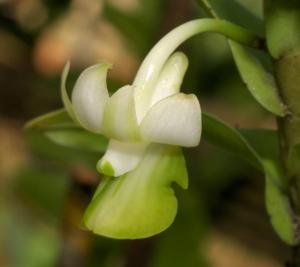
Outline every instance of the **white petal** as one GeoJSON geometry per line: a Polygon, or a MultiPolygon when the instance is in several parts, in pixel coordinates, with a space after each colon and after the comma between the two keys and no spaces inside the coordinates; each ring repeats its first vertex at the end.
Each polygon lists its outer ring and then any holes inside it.
{"type": "Polygon", "coordinates": [[[68,61],[64,67],[62,74],[61,83],[61,95],[63,102],[65,108],[70,116],[73,120],[77,121],[73,109],[72,104],[67,92],[66,87],[66,80],[69,72],[70,66],[70,62],[68,61]]]}
{"type": "Polygon", "coordinates": [[[192,94],[188,95],[182,93],[178,93],[162,100],[153,106],[146,115],[140,126],[142,136],[147,140],[153,142],[189,147],[196,146],[199,144],[201,133],[201,111],[199,102],[196,96],[192,94]]]}
{"type": "Polygon", "coordinates": [[[142,158],[148,144],[149,143],[129,143],[121,142],[111,139],[106,152],[99,162],[97,164],[97,169],[99,172],[109,176],[116,176],[114,177],[120,176],[134,169],[138,164],[142,158]]]}
{"type": "Polygon", "coordinates": [[[108,101],[105,108],[103,120],[103,133],[110,138],[115,139],[120,141],[131,142],[135,142],[140,140],[139,130],[136,117],[134,100],[133,95],[134,91],[132,86],[126,86],[123,87],[116,91],[108,101]]]}
{"type": "Polygon", "coordinates": [[[153,86],[146,89],[142,89],[141,86],[135,86],[134,90],[135,90],[134,94],[136,109],[136,115],[139,124],[146,114],[149,109],[156,103],[162,99],[169,96],[179,92],[186,71],[188,66],[188,60],[186,56],[181,52],[176,52],[170,56],[164,65],[160,73],[156,82],[153,86]]]}
{"type": "Polygon", "coordinates": [[[101,133],[103,115],[105,106],[109,98],[106,82],[107,71],[111,65],[107,63],[101,63],[90,67],[83,71],[79,77],[74,87],[72,94],[72,103],[73,109],[77,119],[82,125],[85,128],[91,131],[101,133]]]}
{"type": "Polygon", "coordinates": [[[184,53],[180,52],[176,52],[172,54],[166,62],[160,74],[157,82],[153,90],[149,108],[154,104],[163,99],[174,94],[179,92],[185,74],[188,66],[188,59],[184,53]]]}

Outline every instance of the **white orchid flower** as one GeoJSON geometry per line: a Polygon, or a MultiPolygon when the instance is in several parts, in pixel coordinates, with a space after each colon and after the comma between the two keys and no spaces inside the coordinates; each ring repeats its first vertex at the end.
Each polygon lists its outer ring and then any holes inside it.
{"type": "MultiPolygon", "coordinates": [[[[182,81],[188,65],[187,57],[182,52],[176,52],[166,60],[156,80],[150,88],[145,88],[143,82],[125,86],[117,90],[110,98],[106,85],[106,74],[110,65],[106,63],[101,63],[88,68],[79,76],[72,93],[72,101],[65,97],[65,105],[71,116],[83,127],[89,130],[106,135],[110,140],[107,151],[98,164],[98,170],[104,174],[111,176],[119,176],[135,168],[140,161],[146,149],[151,142],[190,147],[199,145],[201,130],[201,113],[199,101],[194,94],[187,95],[179,92],[182,81]],[[139,104],[140,100],[144,105],[139,104]]],[[[63,74],[62,87],[62,92],[66,97],[65,81],[69,67],[67,63],[63,74]]],[[[144,75],[141,71],[138,75],[144,75]]],[[[149,68],[144,71],[149,72],[149,68]]],[[[154,57],[154,61],[158,60],[154,57]]]]}
{"type": "Polygon", "coordinates": [[[73,89],[71,100],[68,96],[65,85],[69,64],[64,69],[62,79],[62,95],[64,104],[71,117],[83,127],[90,131],[105,135],[110,139],[107,151],[97,164],[97,169],[108,177],[100,184],[84,217],[84,222],[87,228],[98,234],[116,238],[140,238],[150,236],[162,231],[170,225],[174,219],[177,209],[177,201],[170,183],[175,182],[187,189],[188,181],[184,158],[180,147],[193,147],[199,144],[201,133],[201,111],[199,102],[195,94],[186,94],[179,92],[188,64],[188,59],[182,52],[173,52],[182,42],[197,33],[210,30],[214,31],[220,30],[227,35],[239,39],[245,39],[249,37],[240,32],[238,27],[226,22],[212,19],[203,19],[189,22],[182,25],[170,32],[157,43],[144,60],[132,84],[123,86],[110,97],[106,85],[106,76],[111,64],[101,63],[85,70],[78,79],[73,89]]]}
{"type": "MultiPolygon", "coordinates": [[[[116,176],[114,184],[122,183],[117,199],[109,190],[114,190],[115,185],[108,186],[107,192],[101,190],[106,184],[110,184],[114,178],[110,177],[101,186],[86,214],[86,225],[95,232],[104,235],[121,238],[145,237],[161,231],[171,223],[176,213],[177,201],[170,186],[172,181],[177,181],[182,187],[187,188],[187,175],[183,155],[179,148],[167,145],[182,146],[197,146],[200,140],[201,130],[201,112],[198,100],[195,95],[188,95],[178,92],[188,65],[187,57],[182,52],[175,52],[165,63],[155,85],[152,87],[146,106],[140,106],[144,111],[143,117],[136,109],[136,103],[142,96],[139,92],[142,88],[138,86],[124,86],[117,91],[109,98],[104,78],[109,65],[105,63],[90,67],[81,74],[73,89],[72,98],[72,105],[69,105],[70,115],[86,129],[104,134],[111,139],[106,152],[97,165],[98,170],[108,176],[116,176]],[[134,211],[135,204],[139,203],[139,209],[134,211]],[[123,225],[124,229],[118,230],[117,225],[123,225]],[[130,218],[128,223],[124,224],[124,218],[130,218]],[[140,232],[141,227],[146,228],[147,232],[140,232]],[[128,216],[129,209],[135,213],[128,216]],[[130,203],[130,208],[126,208],[126,203],[130,203]],[[158,224],[158,220],[163,221],[162,225],[158,224]],[[96,202],[96,209],[92,204],[96,202]]],[[[63,77],[64,84],[68,66],[67,64],[63,77]]]]}

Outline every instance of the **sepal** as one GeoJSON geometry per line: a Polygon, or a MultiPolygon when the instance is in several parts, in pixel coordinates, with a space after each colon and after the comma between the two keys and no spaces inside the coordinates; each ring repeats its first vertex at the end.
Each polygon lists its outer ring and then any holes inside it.
{"type": "Polygon", "coordinates": [[[135,106],[133,94],[134,94],[134,90],[132,86],[127,85],[121,88],[114,93],[108,101],[105,108],[103,120],[103,133],[110,138],[125,142],[136,142],[141,140],[139,129],[136,116],[135,106]]]}

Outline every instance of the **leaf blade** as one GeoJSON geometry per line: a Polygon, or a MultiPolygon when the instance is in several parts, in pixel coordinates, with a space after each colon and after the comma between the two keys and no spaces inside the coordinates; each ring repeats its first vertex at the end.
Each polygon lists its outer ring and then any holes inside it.
{"type": "Polygon", "coordinates": [[[99,152],[104,153],[107,147],[108,141],[105,137],[99,134],[92,133],[82,129],[64,129],[62,130],[53,130],[44,132],[45,136],[53,142],[62,146],[88,151],[99,152]]]}
{"type": "Polygon", "coordinates": [[[79,126],[74,122],[65,108],[61,109],[59,109],[42,115],[35,118],[26,123],[24,127],[25,130],[38,130],[57,129],[74,128],[78,128],[79,126]]]}
{"type": "Polygon", "coordinates": [[[284,191],[281,185],[281,181],[283,180],[282,175],[275,164],[270,161],[265,161],[264,163],[266,175],[266,181],[265,196],[266,208],[269,215],[271,223],[274,229],[280,238],[285,242],[290,245],[295,245],[299,243],[299,239],[296,234],[296,226],[294,222],[297,221],[296,216],[291,206],[288,196],[284,191]]]}
{"type": "Polygon", "coordinates": [[[245,83],[249,91],[252,95],[264,108],[278,116],[284,116],[285,113],[284,106],[279,97],[278,90],[273,74],[269,73],[265,69],[259,61],[254,55],[249,48],[244,47],[237,43],[233,41],[229,41],[229,42],[233,56],[242,79],[245,83]]]}
{"type": "Polygon", "coordinates": [[[244,137],[235,129],[224,122],[209,114],[203,112],[202,116],[203,126],[203,130],[202,135],[204,139],[211,143],[226,149],[237,154],[241,156],[253,166],[258,169],[263,170],[260,157],[257,153],[244,137]]]}

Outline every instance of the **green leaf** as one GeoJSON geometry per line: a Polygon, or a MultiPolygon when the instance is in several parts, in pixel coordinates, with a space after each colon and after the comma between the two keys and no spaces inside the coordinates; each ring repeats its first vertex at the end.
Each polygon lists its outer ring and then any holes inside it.
{"type": "Polygon", "coordinates": [[[79,127],[72,119],[69,115],[66,109],[60,109],[40,116],[26,123],[25,128],[27,130],[43,130],[41,131],[59,129],[73,128],[77,128],[79,127]]]}
{"type": "Polygon", "coordinates": [[[31,130],[26,132],[26,138],[28,142],[30,148],[33,154],[39,158],[47,159],[56,164],[63,163],[63,167],[64,166],[71,163],[78,162],[82,162],[91,169],[94,171],[97,160],[99,160],[99,152],[78,149],[65,146],[59,145],[52,141],[47,137],[45,136],[43,132],[31,130]]]}
{"type": "Polygon", "coordinates": [[[250,92],[257,101],[265,108],[271,112],[279,116],[284,116],[284,106],[281,101],[278,94],[278,89],[273,74],[266,71],[266,70],[250,48],[243,47],[243,46],[233,41],[229,41],[232,52],[238,69],[240,73],[242,79],[245,83],[250,92]]]}
{"type": "Polygon", "coordinates": [[[86,131],[74,122],[66,110],[67,109],[59,109],[61,110],[54,111],[38,117],[30,121],[24,126],[27,131],[34,131],[41,134],[44,134],[48,139],[57,144],[63,146],[76,149],[94,152],[99,152],[103,153],[107,149],[108,140],[102,135],[86,131]]]}
{"type": "Polygon", "coordinates": [[[93,133],[82,129],[64,129],[62,130],[53,130],[45,132],[45,136],[55,143],[64,146],[77,149],[89,151],[100,152],[105,152],[109,140],[102,135],[93,133]]]}
{"type": "Polygon", "coordinates": [[[280,161],[279,140],[278,132],[276,130],[266,129],[239,129],[239,131],[248,142],[260,156],[260,157],[265,159],[269,159],[275,162],[279,162],[280,161]]]}
{"type": "Polygon", "coordinates": [[[221,120],[207,113],[202,113],[203,127],[203,138],[207,141],[213,144],[221,147],[240,156],[257,168],[263,171],[265,170],[264,165],[264,160],[268,160],[280,165],[279,139],[277,131],[269,129],[235,129],[221,120]]]}
{"type": "Polygon", "coordinates": [[[167,228],[174,220],[177,210],[177,200],[171,186],[172,182],[176,182],[184,188],[187,188],[188,182],[187,172],[183,155],[181,151],[178,147],[152,144],[146,152],[144,157],[138,166],[131,172],[120,177],[110,177],[105,179],[100,185],[95,195],[84,216],[84,223],[86,227],[97,234],[109,237],[123,239],[132,239],[148,237],[159,233],[167,228]]]}
{"type": "Polygon", "coordinates": [[[221,147],[242,157],[256,168],[263,170],[261,159],[257,152],[254,149],[242,135],[239,131],[213,116],[208,114],[202,113],[202,122],[203,122],[202,126],[203,130],[202,135],[204,139],[211,143],[221,147]]]}
{"type": "MultiPolygon", "coordinates": [[[[275,131],[263,129],[243,129],[239,131],[227,125],[223,122],[207,114],[203,114],[203,138],[212,143],[220,146],[242,157],[264,172],[266,176],[266,207],[273,226],[280,238],[288,244],[293,245],[299,242],[296,238],[295,227],[294,222],[296,218],[289,201],[287,192],[286,179],[283,174],[282,167],[279,160],[279,148],[277,132],[275,131]]],[[[290,159],[291,165],[298,169],[300,152],[295,150],[300,149],[297,145],[294,152],[290,154],[290,159]]]]}
{"type": "Polygon", "coordinates": [[[266,206],[267,211],[270,217],[271,223],[280,238],[285,242],[290,245],[295,245],[299,243],[296,233],[296,226],[294,223],[296,220],[296,216],[293,211],[287,194],[284,191],[281,185],[281,181],[283,180],[282,175],[276,166],[270,161],[265,161],[264,164],[266,172],[266,190],[265,194],[266,206]]]}
{"type": "MultiPolygon", "coordinates": [[[[253,97],[265,108],[271,112],[279,116],[284,116],[284,106],[279,98],[278,91],[273,74],[268,72],[264,67],[255,53],[249,48],[247,48],[233,41],[229,41],[230,46],[238,69],[242,78],[253,97]]],[[[253,30],[252,26],[260,20],[254,16],[247,17],[250,13],[241,5],[232,0],[228,1],[214,0],[203,0],[202,3],[208,10],[208,11],[212,17],[227,19],[253,30]],[[236,18],[235,14],[242,15],[236,18]]],[[[263,24],[261,20],[256,28],[256,32],[262,36],[263,30],[263,24]]]]}

